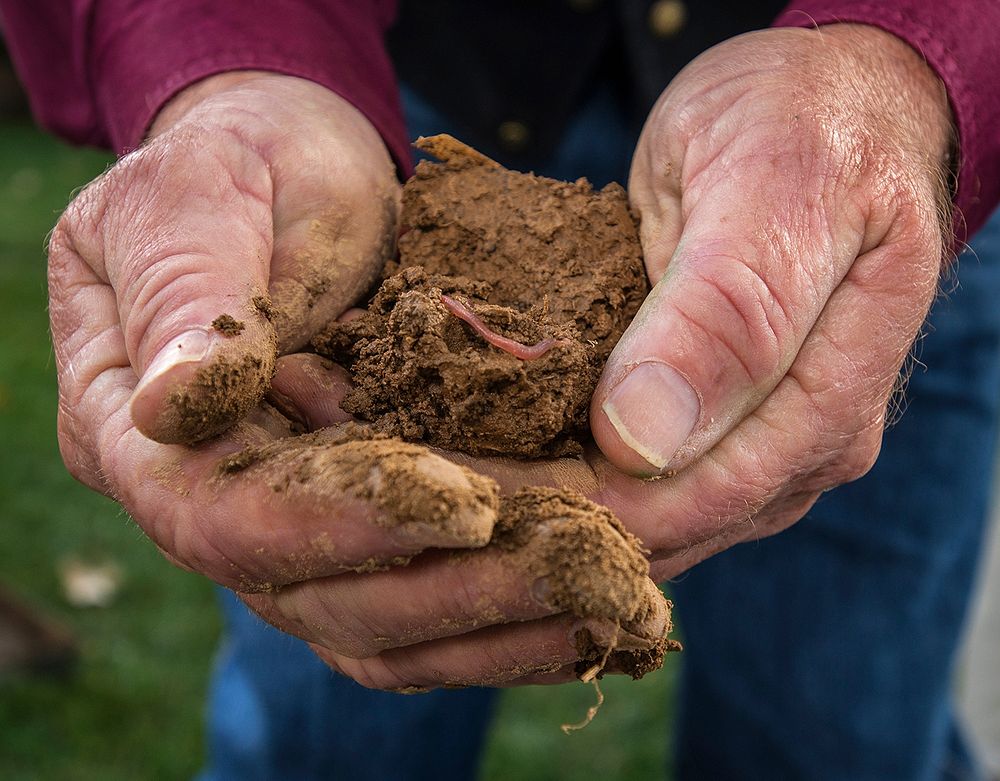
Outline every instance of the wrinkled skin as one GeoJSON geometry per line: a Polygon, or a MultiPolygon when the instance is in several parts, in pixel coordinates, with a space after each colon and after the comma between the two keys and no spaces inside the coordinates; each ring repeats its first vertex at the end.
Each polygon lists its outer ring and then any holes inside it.
{"type": "MultiPolygon", "coordinates": [[[[947,101],[936,77],[908,47],[874,28],[840,25],[815,31],[779,30],[748,34],[707,51],[674,80],[650,115],[634,159],[629,186],[654,290],[610,360],[592,403],[592,426],[597,445],[584,460],[526,463],[453,456],[495,476],[507,491],[525,483],[566,485],[611,508],[651,551],[655,577],[665,579],[738,542],[777,532],[799,519],[822,491],[863,475],[875,460],[894,383],[934,296],[942,258],[942,176],[951,137],[947,101]],[[631,371],[641,388],[618,385],[631,371]]],[[[67,465],[81,481],[118,499],[171,560],[234,589],[269,622],[306,639],[327,663],[366,686],[395,689],[487,680],[495,684],[558,682],[570,677],[576,620],[548,609],[534,584],[520,582],[496,550],[478,550],[456,562],[440,551],[427,552],[407,567],[360,575],[343,571],[350,563],[461,545],[461,541],[392,533],[375,523],[375,509],[354,499],[320,505],[268,502],[263,487],[235,480],[220,489],[206,484],[220,455],[288,433],[260,412],[220,439],[193,448],[157,444],[138,433],[162,402],[162,380],[148,377],[153,356],[192,328],[200,329],[245,290],[270,287],[280,304],[282,279],[295,279],[297,254],[307,250],[314,218],[324,235],[347,236],[355,249],[319,313],[328,316],[349,307],[379,266],[395,196],[387,154],[373,129],[352,108],[320,87],[286,77],[242,74],[213,78],[186,91],[159,116],[151,142],[85,190],[60,221],[51,244],[52,323],[60,381],[60,442],[67,465]],[[331,201],[346,219],[324,223],[331,201]]],[[[313,428],[345,420],[335,403],[346,378],[309,355],[281,358],[273,385],[313,428]]],[[[318,317],[276,321],[283,352],[295,349],[316,329],[318,317]]],[[[199,356],[158,372],[190,372],[199,356]]]]}

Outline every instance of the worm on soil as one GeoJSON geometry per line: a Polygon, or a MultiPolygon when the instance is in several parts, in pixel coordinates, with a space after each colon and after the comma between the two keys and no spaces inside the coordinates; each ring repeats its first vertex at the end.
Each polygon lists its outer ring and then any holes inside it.
{"type": "Polygon", "coordinates": [[[441,294],[440,300],[450,313],[468,324],[484,339],[490,344],[524,361],[534,360],[540,358],[553,348],[565,344],[565,340],[556,339],[551,337],[546,338],[534,345],[526,345],[497,333],[491,329],[468,306],[445,294],[441,294]]]}

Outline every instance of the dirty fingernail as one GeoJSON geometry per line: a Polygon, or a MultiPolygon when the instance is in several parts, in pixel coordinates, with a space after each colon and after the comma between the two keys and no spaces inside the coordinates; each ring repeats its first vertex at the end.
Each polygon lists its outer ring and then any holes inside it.
{"type": "Polygon", "coordinates": [[[149,364],[142,376],[142,384],[147,384],[152,382],[177,366],[184,363],[198,362],[204,359],[208,353],[214,341],[214,337],[203,330],[190,330],[169,341],[149,364]]]}
{"type": "Polygon", "coordinates": [[[682,375],[670,366],[659,361],[645,361],[635,366],[612,390],[602,405],[602,409],[624,445],[634,452],[658,472],[663,470],[693,431],[700,414],[700,402],[692,387],[682,375]]]}

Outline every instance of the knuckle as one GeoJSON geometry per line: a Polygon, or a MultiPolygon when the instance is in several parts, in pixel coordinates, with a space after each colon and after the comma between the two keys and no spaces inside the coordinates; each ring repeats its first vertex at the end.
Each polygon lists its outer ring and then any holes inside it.
{"type": "Polygon", "coordinates": [[[792,324],[772,285],[738,253],[715,255],[696,261],[693,270],[693,282],[683,300],[677,304],[682,317],[707,339],[710,350],[729,362],[738,364],[750,383],[756,386],[774,378],[780,371],[785,360],[786,346],[791,336],[792,324]]]}
{"type": "MultiPolygon", "coordinates": [[[[323,640],[324,645],[339,654],[352,659],[360,659],[374,656],[392,645],[391,641],[372,619],[373,611],[367,608],[355,589],[340,587],[335,594],[324,588],[321,581],[302,583],[283,590],[276,597],[279,604],[294,612],[299,621],[323,640]]],[[[339,576],[348,580],[351,575],[339,576]]]]}
{"type": "Polygon", "coordinates": [[[89,453],[89,449],[82,443],[75,417],[60,399],[57,415],[57,441],[61,457],[67,470],[74,479],[100,493],[109,493],[105,481],[101,479],[96,460],[89,453]]]}
{"type": "Polygon", "coordinates": [[[857,437],[839,456],[834,473],[839,483],[846,483],[859,479],[868,473],[875,464],[880,452],[882,439],[880,430],[879,432],[865,432],[857,437]]]}
{"type": "Polygon", "coordinates": [[[456,617],[464,621],[474,623],[485,615],[497,609],[495,602],[487,591],[479,587],[475,571],[470,572],[464,567],[455,573],[456,577],[449,588],[441,595],[444,609],[443,614],[456,617]]]}
{"type": "Polygon", "coordinates": [[[157,512],[149,512],[136,492],[142,487],[126,482],[123,487],[123,494],[119,499],[145,533],[162,549],[169,552],[173,559],[185,568],[203,575],[225,587],[244,592],[263,591],[270,585],[253,570],[241,565],[232,554],[233,542],[219,533],[218,525],[201,513],[195,515],[195,509],[184,502],[170,509],[157,508],[157,512]]]}

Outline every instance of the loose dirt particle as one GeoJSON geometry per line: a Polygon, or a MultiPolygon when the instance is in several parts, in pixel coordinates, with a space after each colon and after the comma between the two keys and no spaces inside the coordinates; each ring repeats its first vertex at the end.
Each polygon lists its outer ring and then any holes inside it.
{"type": "Polygon", "coordinates": [[[236,336],[243,332],[245,328],[245,324],[237,320],[228,314],[222,314],[215,319],[211,324],[213,328],[228,337],[236,336]]]}
{"type": "Polygon", "coordinates": [[[265,295],[257,295],[252,298],[252,303],[257,312],[269,322],[273,322],[275,317],[275,309],[269,296],[265,295]]]}

